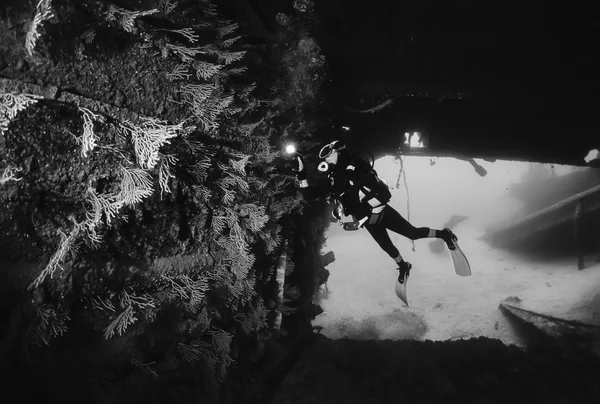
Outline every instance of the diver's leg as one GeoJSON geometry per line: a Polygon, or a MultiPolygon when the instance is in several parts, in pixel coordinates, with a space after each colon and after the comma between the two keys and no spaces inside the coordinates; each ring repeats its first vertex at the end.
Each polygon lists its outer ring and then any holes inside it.
{"type": "Polygon", "coordinates": [[[366,229],[377,243],[392,259],[397,260],[395,259],[401,260],[402,258],[397,248],[394,246],[386,229],[383,225],[379,224],[364,224],[366,229]]]}
{"type": "Polygon", "coordinates": [[[364,226],[378,244],[396,263],[400,272],[398,280],[402,283],[404,282],[405,276],[407,277],[412,266],[411,264],[403,260],[403,258],[400,253],[391,240],[385,227],[380,224],[367,224],[364,226]]]}
{"type": "Polygon", "coordinates": [[[426,227],[421,227],[417,228],[407,221],[402,215],[389,205],[384,208],[382,220],[380,224],[392,231],[413,240],[425,238],[439,238],[444,240],[450,249],[454,249],[455,248],[453,243],[457,238],[449,229],[439,230],[426,227]]]}

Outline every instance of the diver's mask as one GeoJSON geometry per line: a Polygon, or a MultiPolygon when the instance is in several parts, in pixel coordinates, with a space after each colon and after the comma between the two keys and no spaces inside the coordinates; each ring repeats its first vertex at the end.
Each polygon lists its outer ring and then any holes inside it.
{"type": "Polygon", "coordinates": [[[336,165],[339,157],[338,152],[346,147],[342,143],[336,140],[326,145],[321,149],[319,153],[319,157],[324,160],[318,165],[318,170],[322,172],[327,172],[331,165],[336,165]]]}

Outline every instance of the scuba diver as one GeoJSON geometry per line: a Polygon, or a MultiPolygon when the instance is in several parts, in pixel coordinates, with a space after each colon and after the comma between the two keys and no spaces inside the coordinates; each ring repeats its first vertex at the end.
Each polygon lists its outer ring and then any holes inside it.
{"type": "Polygon", "coordinates": [[[404,259],[391,240],[387,230],[391,230],[411,240],[426,238],[435,238],[442,239],[450,250],[454,250],[457,238],[450,229],[437,230],[426,227],[415,228],[397,211],[388,204],[391,198],[390,188],[378,176],[372,166],[364,159],[356,155],[340,141],[334,141],[322,147],[318,156],[322,160],[318,167],[319,171],[327,174],[329,181],[315,186],[309,186],[303,158],[301,154],[293,153],[298,163],[297,174],[298,186],[305,199],[315,199],[327,196],[329,202],[335,202],[335,207],[332,214],[345,230],[357,230],[364,227],[378,244],[396,263],[399,271],[398,282],[405,287],[412,265],[404,259]],[[353,217],[353,222],[341,222],[342,215],[353,217]]]}

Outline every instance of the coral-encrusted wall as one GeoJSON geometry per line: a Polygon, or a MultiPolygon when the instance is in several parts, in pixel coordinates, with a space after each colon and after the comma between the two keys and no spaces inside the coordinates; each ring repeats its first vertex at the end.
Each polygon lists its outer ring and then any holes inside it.
{"type": "Polygon", "coordinates": [[[98,1],[41,1],[35,7],[6,7],[0,27],[0,204],[0,271],[1,287],[0,366],[4,372],[20,364],[19,369],[6,375],[4,396],[10,399],[66,401],[233,402],[261,400],[270,382],[293,353],[304,346],[315,310],[311,303],[316,281],[324,271],[321,259],[324,225],[319,217],[323,208],[310,205],[301,217],[304,202],[296,188],[290,162],[280,154],[280,140],[290,135],[310,139],[315,125],[312,117],[321,106],[319,88],[324,76],[324,60],[303,19],[282,18],[273,35],[260,36],[249,15],[206,1],[120,1],[118,6],[98,1]],[[276,283],[279,258],[284,253],[289,257],[285,285],[276,283]],[[274,324],[277,312],[285,315],[281,329],[274,324]],[[283,300],[277,297],[284,286],[283,300]]]}

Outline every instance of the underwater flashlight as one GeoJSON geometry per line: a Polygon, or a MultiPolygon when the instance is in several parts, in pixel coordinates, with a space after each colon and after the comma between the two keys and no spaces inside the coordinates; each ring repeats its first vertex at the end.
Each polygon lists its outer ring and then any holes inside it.
{"type": "Polygon", "coordinates": [[[292,154],[296,153],[296,149],[295,145],[291,144],[290,144],[286,146],[286,153],[291,154],[292,154]]]}
{"type": "Polygon", "coordinates": [[[303,156],[298,150],[294,144],[291,143],[287,145],[285,149],[286,153],[293,157],[294,156],[298,156],[303,157],[303,156]]]}

